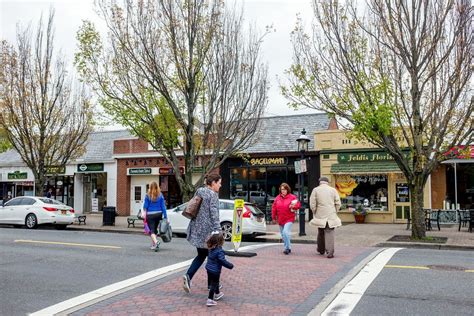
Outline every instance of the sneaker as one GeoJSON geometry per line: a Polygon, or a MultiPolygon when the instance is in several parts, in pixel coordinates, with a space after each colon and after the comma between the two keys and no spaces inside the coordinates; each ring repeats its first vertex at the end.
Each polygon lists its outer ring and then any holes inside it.
{"type": "Polygon", "coordinates": [[[186,273],[183,277],[183,288],[185,292],[189,293],[190,291],[190,280],[188,275],[186,273]]]}
{"type": "Polygon", "coordinates": [[[150,249],[153,250],[158,250],[161,243],[160,241],[157,241],[157,243],[151,246],[150,249]]]}
{"type": "Polygon", "coordinates": [[[288,255],[290,252],[290,250],[288,249],[286,249],[282,252],[286,255],[288,255]]]}
{"type": "Polygon", "coordinates": [[[209,299],[207,299],[207,301],[206,305],[209,306],[216,306],[217,304],[217,302],[213,300],[209,299]]]}
{"type": "Polygon", "coordinates": [[[221,299],[224,295],[225,294],[221,292],[219,293],[214,295],[214,300],[217,301],[221,299]]]}

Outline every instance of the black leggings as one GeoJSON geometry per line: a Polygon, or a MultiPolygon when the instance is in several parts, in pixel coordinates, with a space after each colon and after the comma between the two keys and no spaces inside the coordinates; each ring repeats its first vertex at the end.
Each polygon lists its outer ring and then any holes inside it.
{"type": "Polygon", "coordinates": [[[159,224],[162,219],[162,214],[160,211],[159,213],[151,214],[147,215],[146,217],[148,226],[152,234],[158,235],[158,226],[159,224]]]}
{"type": "Polygon", "coordinates": [[[209,293],[208,298],[213,300],[215,294],[219,294],[220,273],[214,273],[207,271],[208,279],[209,293]]]}

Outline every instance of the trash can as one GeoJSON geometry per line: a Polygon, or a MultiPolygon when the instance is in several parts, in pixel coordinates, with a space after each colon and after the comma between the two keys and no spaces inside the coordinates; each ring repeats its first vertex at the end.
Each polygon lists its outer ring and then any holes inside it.
{"type": "Polygon", "coordinates": [[[116,208],[112,206],[106,206],[102,208],[103,216],[103,226],[115,226],[115,220],[116,212],[116,208]]]}

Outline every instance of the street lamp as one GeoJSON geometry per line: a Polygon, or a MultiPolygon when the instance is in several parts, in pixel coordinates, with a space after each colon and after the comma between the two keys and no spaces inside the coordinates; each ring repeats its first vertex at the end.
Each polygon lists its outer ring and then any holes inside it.
{"type": "MultiPolygon", "coordinates": [[[[298,198],[301,204],[299,212],[299,236],[306,236],[305,229],[305,212],[303,204],[303,197],[304,177],[304,173],[306,170],[303,171],[301,169],[298,175],[298,183],[299,189],[298,194],[298,198]]],[[[301,162],[304,161],[304,154],[308,149],[308,145],[311,140],[307,135],[306,137],[306,132],[304,128],[302,129],[301,134],[297,139],[298,150],[301,154],[300,165],[301,167],[301,162]]]]}

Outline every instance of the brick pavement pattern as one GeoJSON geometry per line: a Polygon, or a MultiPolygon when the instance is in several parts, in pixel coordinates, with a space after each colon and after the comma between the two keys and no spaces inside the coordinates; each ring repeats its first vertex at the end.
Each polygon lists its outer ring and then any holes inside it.
{"type": "Polygon", "coordinates": [[[282,253],[282,245],[257,249],[258,256],[250,258],[227,257],[236,267],[232,270],[223,269],[221,281],[225,295],[219,302],[217,306],[209,307],[205,305],[207,298],[207,275],[203,266],[194,277],[191,291],[188,295],[182,288],[182,271],[118,295],[77,311],[73,315],[217,315],[305,315],[312,310],[332,287],[356,264],[374,250],[373,248],[351,247],[336,248],[335,258],[329,259],[316,253],[316,245],[293,244],[292,254],[287,256],[282,253]]]}

